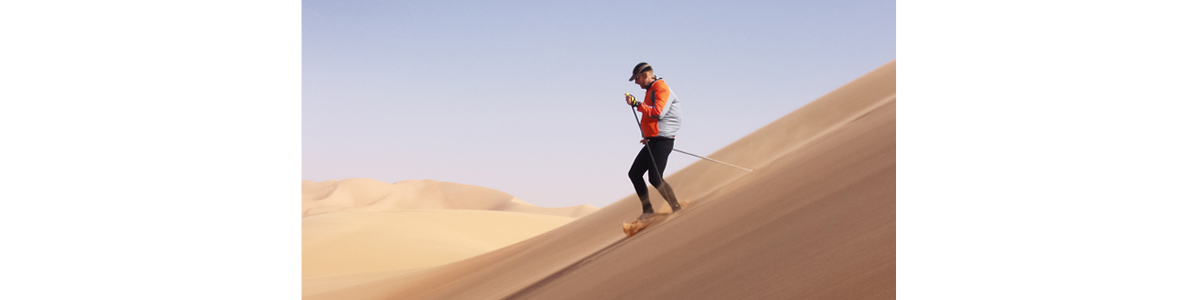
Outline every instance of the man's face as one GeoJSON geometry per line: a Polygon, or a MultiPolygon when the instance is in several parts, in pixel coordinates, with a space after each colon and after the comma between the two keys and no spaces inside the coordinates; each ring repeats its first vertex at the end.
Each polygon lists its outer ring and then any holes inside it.
{"type": "Polygon", "coordinates": [[[648,84],[652,82],[653,75],[653,71],[644,71],[638,75],[635,79],[635,83],[644,89],[648,89],[649,88],[648,84]]]}

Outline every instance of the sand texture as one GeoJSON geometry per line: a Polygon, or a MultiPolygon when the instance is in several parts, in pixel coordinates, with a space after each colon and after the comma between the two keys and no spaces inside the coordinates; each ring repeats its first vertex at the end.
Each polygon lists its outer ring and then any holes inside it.
{"type": "MultiPolygon", "coordinates": [[[[634,194],[546,232],[494,250],[439,266],[359,274],[352,278],[330,278],[304,293],[306,299],[895,299],[896,287],[896,84],[894,60],[829,93],[708,156],[755,170],[750,172],[700,160],[667,177],[679,199],[692,203],[678,215],[628,238],[621,225],[638,217],[641,208],[634,194]]],[[[327,206],[305,206],[306,214],[322,212],[329,207],[370,207],[350,198],[340,198],[327,206]]],[[[663,200],[653,195],[657,211],[671,211],[663,200]]]]}

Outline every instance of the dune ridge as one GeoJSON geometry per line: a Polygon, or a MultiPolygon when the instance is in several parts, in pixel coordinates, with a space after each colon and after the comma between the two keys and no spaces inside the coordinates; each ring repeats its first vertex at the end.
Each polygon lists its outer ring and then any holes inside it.
{"type": "Polygon", "coordinates": [[[329,180],[321,182],[302,181],[302,217],[349,209],[360,211],[387,211],[413,209],[447,209],[507,211],[579,218],[599,209],[591,205],[584,205],[556,208],[534,206],[507,193],[485,187],[449,182],[430,180],[411,180],[401,181],[390,184],[366,178],[356,178],[341,180],[329,180]]]}
{"type": "MultiPolygon", "coordinates": [[[[830,299],[895,299],[895,130],[896,108],[895,77],[896,61],[889,62],[711,154],[712,158],[755,169],[750,173],[700,160],[667,177],[680,199],[693,202],[687,213],[626,240],[619,224],[640,214],[640,204],[633,194],[565,225],[508,246],[448,264],[400,274],[388,274],[359,279],[359,283],[305,295],[306,299],[830,299]]],[[[651,196],[658,210],[669,210],[658,195],[651,196]]]]}

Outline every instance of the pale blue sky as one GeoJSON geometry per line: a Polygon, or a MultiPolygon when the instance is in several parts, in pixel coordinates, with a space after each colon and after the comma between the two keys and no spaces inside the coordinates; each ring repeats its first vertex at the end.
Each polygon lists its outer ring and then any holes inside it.
{"type": "MultiPolygon", "coordinates": [[[[641,146],[633,115],[621,94],[645,92],[627,80],[635,63],[648,61],[680,97],[684,119],[675,147],[705,156],[857,77],[896,58],[895,1],[870,1],[666,2],[601,1],[576,3],[523,1],[503,2],[439,1],[435,2],[303,1],[302,179],[317,181],[365,177],[388,182],[412,179],[430,179],[478,185],[504,191],[539,206],[606,205],[634,192],[625,174],[641,146]]],[[[699,160],[676,153],[671,155],[667,175],[699,160]]]]}

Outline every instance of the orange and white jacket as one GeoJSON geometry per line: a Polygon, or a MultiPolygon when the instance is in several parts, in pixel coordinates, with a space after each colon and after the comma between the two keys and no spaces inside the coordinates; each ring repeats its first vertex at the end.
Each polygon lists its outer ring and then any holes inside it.
{"type": "Polygon", "coordinates": [[[642,134],[644,138],[658,137],[663,138],[674,138],[681,125],[681,121],[680,102],[676,94],[672,92],[665,82],[661,79],[656,79],[647,91],[643,102],[637,106],[637,110],[642,112],[641,125],[642,134]]]}

